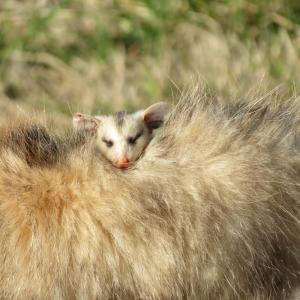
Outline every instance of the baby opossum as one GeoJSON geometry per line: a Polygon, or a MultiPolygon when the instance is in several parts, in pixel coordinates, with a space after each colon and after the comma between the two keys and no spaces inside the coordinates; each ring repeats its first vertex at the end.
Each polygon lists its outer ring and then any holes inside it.
{"type": "Polygon", "coordinates": [[[73,117],[73,124],[75,129],[89,131],[96,133],[97,144],[102,154],[118,168],[125,169],[134,163],[142,154],[150,142],[153,136],[153,130],[161,127],[167,114],[170,111],[171,105],[164,102],[158,102],[143,110],[131,113],[125,112],[118,112],[112,115],[104,115],[92,116],[79,113],[75,113],[73,117]]]}

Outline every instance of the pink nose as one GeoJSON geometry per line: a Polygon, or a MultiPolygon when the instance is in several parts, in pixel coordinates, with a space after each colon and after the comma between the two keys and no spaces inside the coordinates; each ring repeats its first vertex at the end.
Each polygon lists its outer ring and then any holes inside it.
{"type": "Polygon", "coordinates": [[[129,166],[130,161],[129,160],[126,156],[121,156],[115,164],[116,167],[123,169],[128,168],[129,166]]]}

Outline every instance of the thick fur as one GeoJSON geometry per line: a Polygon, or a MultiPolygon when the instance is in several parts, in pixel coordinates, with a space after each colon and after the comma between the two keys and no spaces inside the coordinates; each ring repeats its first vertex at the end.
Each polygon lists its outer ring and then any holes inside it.
{"type": "Polygon", "coordinates": [[[58,140],[42,127],[31,124],[2,132],[2,144],[0,158],[0,299],[242,299],[287,299],[300,283],[300,174],[299,153],[297,138],[299,114],[295,102],[275,103],[270,99],[227,107],[196,90],[184,95],[162,130],[151,142],[143,158],[139,160],[134,168],[125,171],[116,169],[94,150],[93,141],[84,143],[82,138],[67,138],[58,140]]]}

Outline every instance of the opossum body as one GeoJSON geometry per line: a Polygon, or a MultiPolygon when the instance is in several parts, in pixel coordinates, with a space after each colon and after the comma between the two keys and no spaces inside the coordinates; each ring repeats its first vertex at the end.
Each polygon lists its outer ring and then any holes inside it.
{"type": "Polygon", "coordinates": [[[73,124],[76,130],[83,130],[91,132],[95,132],[98,147],[102,154],[117,167],[125,169],[132,165],[143,153],[153,137],[153,130],[161,127],[171,107],[169,104],[163,102],[159,102],[152,105],[145,110],[132,113],[123,112],[119,112],[112,115],[107,115],[91,116],[80,113],[76,113],[73,118],[73,124]]]}
{"type": "Polygon", "coordinates": [[[154,137],[144,154],[136,163],[136,167],[123,172],[115,168],[102,157],[95,155],[94,139],[87,139],[86,145],[75,147],[68,137],[59,143],[45,130],[35,126],[11,129],[12,134],[0,134],[2,145],[0,153],[0,299],[198,299],[251,299],[287,299],[300,282],[300,233],[299,210],[300,189],[299,180],[300,171],[299,149],[295,142],[300,114],[292,104],[272,105],[266,101],[258,104],[264,109],[253,109],[253,103],[228,113],[222,106],[196,92],[181,100],[164,125],[164,130],[154,137]],[[55,157],[51,160],[45,158],[52,152],[55,157]]]}

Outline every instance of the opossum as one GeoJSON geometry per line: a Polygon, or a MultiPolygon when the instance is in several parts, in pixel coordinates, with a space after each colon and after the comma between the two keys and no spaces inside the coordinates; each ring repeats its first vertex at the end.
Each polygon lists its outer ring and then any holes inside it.
{"type": "Polygon", "coordinates": [[[92,116],[80,113],[75,113],[73,117],[73,124],[76,129],[95,132],[98,147],[102,154],[117,167],[123,169],[127,168],[133,164],[143,153],[153,137],[153,130],[161,127],[167,115],[171,109],[171,105],[164,102],[158,102],[143,110],[132,113],[124,112],[119,112],[112,115],[104,115],[92,116]]]}
{"type": "Polygon", "coordinates": [[[300,279],[300,161],[299,148],[292,138],[299,129],[299,112],[295,105],[287,101],[274,105],[271,97],[264,101],[252,100],[248,105],[224,112],[224,106],[202,93],[196,91],[185,95],[164,123],[163,130],[155,136],[142,157],[136,161],[136,167],[122,172],[97,153],[94,139],[88,139],[77,148],[70,136],[60,137],[59,144],[51,132],[33,124],[8,129],[8,134],[1,130],[0,159],[0,299],[95,299],[204,300],[220,299],[281,300],[297,295],[300,279]],[[53,151],[54,159],[48,159],[53,151]]]}

